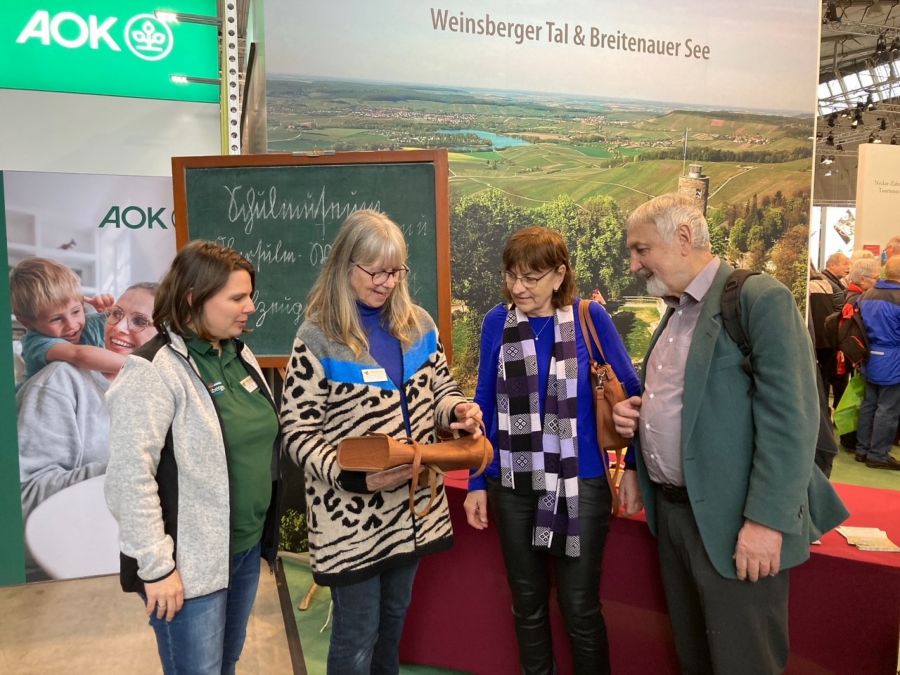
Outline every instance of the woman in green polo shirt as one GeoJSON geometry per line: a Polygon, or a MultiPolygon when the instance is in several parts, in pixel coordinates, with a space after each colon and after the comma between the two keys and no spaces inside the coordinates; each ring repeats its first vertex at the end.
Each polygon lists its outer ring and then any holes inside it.
{"type": "Polygon", "coordinates": [[[279,429],[276,408],[254,355],[239,339],[253,311],[254,268],[234,250],[210,242],[196,241],[181,249],[159,287],[152,316],[159,334],[129,358],[108,395],[111,419],[109,464],[106,481],[107,504],[119,523],[123,590],[140,592],[155,631],[164,672],[232,673],[240,655],[259,578],[261,554],[273,565],[277,546],[276,500],[279,429]]]}

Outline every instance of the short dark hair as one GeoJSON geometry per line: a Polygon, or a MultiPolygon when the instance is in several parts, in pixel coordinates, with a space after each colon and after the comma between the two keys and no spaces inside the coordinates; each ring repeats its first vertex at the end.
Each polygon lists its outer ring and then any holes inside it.
{"type": "Polygon", "coordinates": [[[242,270],[250,274],[251,288],[255,291],[255,271],[251,263],[236,251],[211,241],[198,240],[189,243],[177,253],[169,269],[160,283],[154,301],[153,322],[159,330],[167,328],[182,337],[191,331],[204,340],[214,339],[207,331],[203,321],[203,307],[206,301],[225,286],[232,272],[242,270]]]}
{"type": "MultiPolygon", "coordinates": [[[[507,241],[502,254],[503,269],[511,271],[522,270],[540,271],[554,269],[563,264],[566,268],[562,282],[557,292],[553,294],[551,301],[554,308],[570,305],[574,302],[576,289],[574,275],[566,242],[558,232],[543,227],[533,226],[514,232],[507,241]]],[[[505,282],[502,288],[503,296],[508,302],[512,302],[512,297],[505,282]]]]}

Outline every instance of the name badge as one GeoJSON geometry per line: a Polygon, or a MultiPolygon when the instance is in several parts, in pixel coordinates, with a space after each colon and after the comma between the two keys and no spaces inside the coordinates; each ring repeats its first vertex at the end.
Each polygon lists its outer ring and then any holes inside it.
{"type": "Polygon", "coordinates": [[[210,393],[213,397],[217,397],[221,395],[225,390],[225,385],[220,381],[218,381],[207,385],[208,389],[210,393]]]}
{"type": "Polygon", "coordinates": [[[243,388],[247,391],[251,393],[257,390],[258,386],[252,376],[249,375],[239,382],[243,388]]]}
{"type": "Polygon", "coordinates": [[[388,380],[386,372],[384,368],[375,368],[371,369],[363,369],[362,372],[364,382],[369,383],[375,383],[384,382],[388,380]]]}

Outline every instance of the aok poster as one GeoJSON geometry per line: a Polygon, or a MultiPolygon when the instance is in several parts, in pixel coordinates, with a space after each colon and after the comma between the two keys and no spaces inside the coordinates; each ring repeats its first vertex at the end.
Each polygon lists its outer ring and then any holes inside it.
{"type": "Polygon", "coordinates": [[[108,417],[103,396],[115,374],[86,369],[64,361],[41,362],[41,336],[87,344],[90,323],[101,329],[90,338],[101,348],[124,357],[153,336],[151,320],[155,287],[175,253],[171,180],[167,178],[25,172],[2,172],[4,226],[9,270],[28,264],[28,281],[17,284],[15,275],[8,278],[11,313],[13,370],[4,386],[15,389],[15,408],[3,413],[16,431],[14,441],[2,446],[5,467],[18,464],[18,478],[7,487],[21,496],[27,580],[56,579],[112,573],[118,570],[117,529],[103,499],[103,482],[108,453],[108,417]],[[114,303],[98,312],[90,305],[95,297],[109,295],[114,303]],[[22,347],[26,331],[33,331],[37,348],[22,347]],[[66,269],[76,275],[75,293],[65,283],[66,269]],[[65,309],[77,308],[63,319],[58,302],[65,296],[65,309]]]}
{"type": "Polygon", "coordinates": [[[475,370],[478,329],[484,312],[500,300],[499,254],[509,233],[527,224],[545,225],[561,231],[569,244],[581,295],[600,289],[633,357],[641,358],[658,315],[642,284],[629,273],[623,222],[636,206],[653,196],[675,190],[697,164],[699,185],[706,193],[714,252],[739,266],[766,270],[793,289],[802,307],[805,299],[819,13],[818,1],[760,3],[644,0],[617,2],[535,0],[527,3],[464,0],[441,5],[402,0],[372,3],[266,1],[267,148],[274,153],[445,147],[450,151],[453,338],[458,377],[475,370]]]}

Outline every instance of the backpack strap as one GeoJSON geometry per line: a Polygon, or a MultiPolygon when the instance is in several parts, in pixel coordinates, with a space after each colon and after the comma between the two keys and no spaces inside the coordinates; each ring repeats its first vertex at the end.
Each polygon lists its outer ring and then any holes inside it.
{"type": "Polygon", "coordinates": [[[743,326],[741,318],[741,311],[740,298],[742,287],[748,277],[753,276],[760,273],[744,269],[735,269],[727,279],[722,293],[720,309],[723,325],[728,335],[738,346],[745,358],[742,365],[746,373],[752,378],[752,350],[749,337],[743,326]]]}

